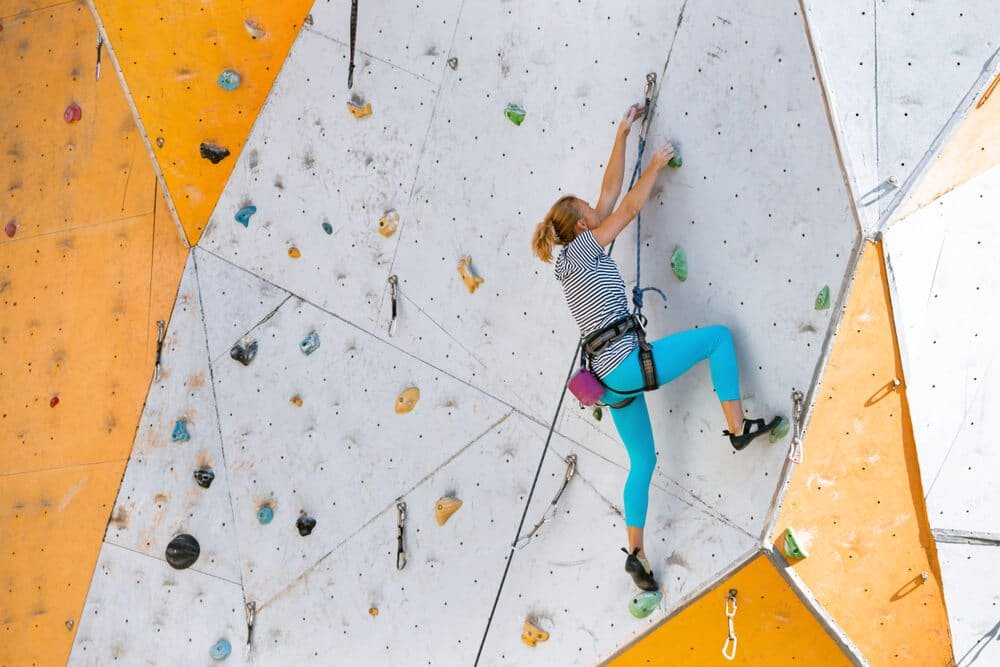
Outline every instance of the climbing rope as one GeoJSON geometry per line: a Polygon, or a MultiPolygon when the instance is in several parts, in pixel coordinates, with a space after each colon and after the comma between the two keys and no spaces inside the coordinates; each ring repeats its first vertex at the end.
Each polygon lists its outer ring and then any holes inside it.
{"type": "Polygon", "coordinates": [[[730,589],[725,606],[725,612],[728,623],[728,635],[723,647],[722,653],[725,658],[730,661],[735,659],[738,642],[734,626],[734,620],[737,609],[736,599],[737,593],[737,589],[730,589]]]}

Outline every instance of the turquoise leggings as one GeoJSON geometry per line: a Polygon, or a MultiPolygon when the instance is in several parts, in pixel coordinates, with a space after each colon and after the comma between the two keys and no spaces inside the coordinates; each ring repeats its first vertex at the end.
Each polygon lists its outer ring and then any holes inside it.
{"type": "MultiPolygon", "coordinates": [[[[657,384],[661,386],[680,376],[700,361],[709,359],[713,387],[720,401],[736,400],[740,398],[738,370],[732,336],[727,326],[717,325],[680,332],[651,342],[657,377],[657,384]]],[[[656,461],[653,436],[644,394],[634,394],[635,400],[625,407],[611,410],[614,422],[629,455],[630,467],[624,490],[624,508],[627,527],[643,527],[646,519],[649,488],[656,461]]],[[[602,380],[610,387],[624,391],[639,389],[643,383],[637,348],[602,380]]],[[[614,403],[623,400],[626,396],[607,390],[601,402],[614,403]]]]}

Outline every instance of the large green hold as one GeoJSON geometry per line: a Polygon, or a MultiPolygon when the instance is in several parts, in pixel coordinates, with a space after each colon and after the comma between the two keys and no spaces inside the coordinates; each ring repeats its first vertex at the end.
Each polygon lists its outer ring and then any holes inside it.
{"type": "Polygon", "coordinates": [[[631,601],[629,605],[629,610],[631,614],[637,618],[644,618],[651,614],[660,604],[663,596],[660,591],[645,591],[636,595],[631,601]]]}
{"type": "Polygon", "coordinates": [[[687,280],[688,274],[688,262],[686,254],[682,246],[677,246],[672,254],[670,259],[671,269],[676,277],[682,282],[687,280]]]}
{"type": "Polygon", "coordinates": [[[786,555],[791,558],[798,559],[805,559],[808,555],[805,549],[800,546],[791,528],[790,527],[785,529],[784,542],[784,550],[786,555]]]}
{"type": "Polygon", "coordinates": [[[815,301],[815,310],[824,310],[830,308],[830,288],[826,284],[818,294],[815,301]]]}
{"type": "Polygon", "coordinates": [[[683,158],[678,153],[668,161],[668,167],[675,169],[680,168],[683,164],[683,158]]]}
{"type": "Polygon", "coordinates": [[[788,420],[782,417],[779,422],[771,431],[769,435],[769,440],[772,444],[785,437],[790,432],[790,425],[788,420]]]}
{"type": "Polygon", "coordinates": [[[524,120],[526,115],[525,109],[519,105],[511,103],[505,109],[504,113],[508,120],[518,126],[520,126],[524,120]]]}

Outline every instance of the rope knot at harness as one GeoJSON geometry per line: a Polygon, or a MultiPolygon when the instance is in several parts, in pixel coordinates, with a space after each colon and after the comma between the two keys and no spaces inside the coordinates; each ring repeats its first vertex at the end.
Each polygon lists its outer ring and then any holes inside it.
{"type": "Polygon", "coordinates": [[[654,286],[651,286],[643,288],[637,283],[633,288],[632,293],[632,298],[636,314],[641,316],[641,311],[644,305],[644,300],[643,293],[647,291],[654,291],[660,295],[666,301],[666,295],[662,290],[654,286]]]}

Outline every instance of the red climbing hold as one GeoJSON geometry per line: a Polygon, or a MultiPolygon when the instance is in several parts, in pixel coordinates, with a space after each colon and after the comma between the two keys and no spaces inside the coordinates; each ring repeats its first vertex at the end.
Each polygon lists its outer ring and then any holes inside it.
{"type": "Polygon", "coordinates": [[[75,103],[71,103],[64,112],[64,120],[68,123],[79,121],[82,117],[82,109],[75,103]]]}
{"type": "Polygon", "coordinates": [[[7,223],[5,227],[5,232],[7,236],[12,238],[16,234],[17,226],[13,221],[7,223]]]}
{"type": "Polygon", "coordinates": [[[50,401],[50,407],[53,408],[57,406],[59,402],[59,397],[57,396],[53,396],[50,401]]]}

